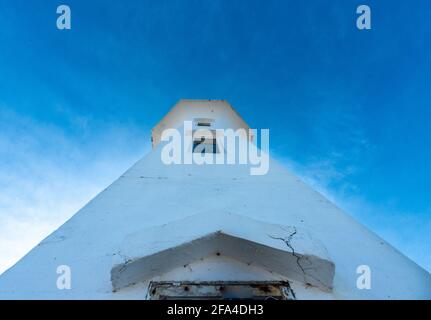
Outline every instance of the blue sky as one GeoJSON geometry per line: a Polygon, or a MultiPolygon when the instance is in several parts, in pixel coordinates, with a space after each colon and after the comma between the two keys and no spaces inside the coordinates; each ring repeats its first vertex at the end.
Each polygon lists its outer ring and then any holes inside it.
{"type": "Polygon", "coordinates": [[[179,98],[227,99],[253,128],[270,128],[272,154],[313,186],[423,267],[431,271],[431,137],[429,124],[431,116],[431,3],[427,1],[364,1],[336,0],[293,1],[211,0],[121,1],[91,0],[42,1],[11,0],[0,3],[0,273],[111,182],[150,149],[150,129],[179,98]],[[372,9],[372,30],[360,31],[356,28],[356,7],[364,2],[372,9]],[[62,31],[56,29],[56,7],[61,4],[70,5],[72,12],[72,30],[62,31]]]}

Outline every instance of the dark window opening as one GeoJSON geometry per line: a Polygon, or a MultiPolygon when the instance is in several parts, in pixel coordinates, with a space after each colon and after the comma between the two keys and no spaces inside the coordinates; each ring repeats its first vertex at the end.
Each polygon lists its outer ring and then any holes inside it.
{"type": "Polygon", "coordinates": [[[210,153],[216,153],[220,152],[218,151],[216,139],[212,138],[213,139],[210,139],[202,137],[202,138],[194,140],[193,143],[193,153],[203,153],[201,154],[210,153]]]}
{"type": "Polygon", "coordinates": [[[194,124],[198,127],[212,127],[214,121],[213,119],[205,118],[196,118],[198,119],[194,119],[194,124]]]}
{"type": "Polygon", "coordinates": [[[198,122],[198,124],[196,125],[206,127],[211,127],[211,123],[207,122],[198,122]]]}

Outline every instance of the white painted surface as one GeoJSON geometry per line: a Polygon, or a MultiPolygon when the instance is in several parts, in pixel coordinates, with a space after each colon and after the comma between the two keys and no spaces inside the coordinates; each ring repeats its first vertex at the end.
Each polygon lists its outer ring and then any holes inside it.
{"type": "MultiPolygon", "coordinates": [[[[154,228],[195,215],[201,216],[206,213],[225,215],[232,214],[271,224],[295,227],[307,234],[324,248],[328,258],[335,263],[335,274],[332,292],[328,294],[317,288],[304,286],[301,282],[293,281],[298,298],[369,299],[431,299],[431,275],[306,185],[275,161],[271,160],[269,174],[262,176],[250,176],[248,165],[164,165],[160,159],[161,143],[151,153],[139,161],[116,181],[96,197],[60,228],[44,240],[13,267],[0,276],[0,299],[26,298],[31,299],[110,299],[145,298],[147,281],[139,282],[134,286],[113,292],[111,281],[111,269],[123,259],[119,256],[128,236],[139,233],[148,228],[154,228]],[[63,264],[72,267],[72,290],[58,290],[56,286],[56,267],[63,264]],[[356,268],[363,264],[370,265],[372,272],[372,290],[358,290],[356,286],[356,268]]],[[[250,267],[231,257],[207,257],[207,261],[196,261],[190,264],[197,272],[186,272],[184,267],[178,267],[158,277],[165,279],[176,276],[194,275],[199,278],[204,277],[206,270],[220,266],[218,270],[239,268],[238,277],[258,273],[261,278],[268,277],[268,271],[259,266],[250,267]]],[[[170,230],[168,234],[158,234],[156,243],[161,246],[174,246],[178,237],[186,231],[212,227],[191,223],[175,230],[170,230]]],[[[244,232],[240,224],[233,224],[233,232],[244,232]]],[[[307,246],[297,238],[293,243],[296,247],[307,246]]],[[[132,251],[139,249],[139,243],[134,243],[132,251]]],[[[226,271],[225,278],[237,272],[226,271]]],[[[279,274],[273,274],[274,279],[280,278],[279,274]]],[[[215,273],[208,272],[208,278],[215,273]]],[[[256,238],[260,231],[256,230],[256,238]]]]}

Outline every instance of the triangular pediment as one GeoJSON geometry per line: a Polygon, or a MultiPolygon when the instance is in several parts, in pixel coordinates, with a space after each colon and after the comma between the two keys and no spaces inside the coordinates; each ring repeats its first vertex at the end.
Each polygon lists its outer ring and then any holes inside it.
{"type": "Polygon", "coordinates": [[[331,290],[335,267],[325,253],[324,249],[316,239],[312,239],[302,230],[292,227],[269,224],[229,213],[205,213],[138,232],[127,237],[122,244],[119,255],[124,260],[111,269],[111,279],[114,291],[135,283],[151,279],[175,268],[211,256],[220,256],[232,258],[247,264],[259,267],[287,278],[312,285],[326,291],[331,290]]]}

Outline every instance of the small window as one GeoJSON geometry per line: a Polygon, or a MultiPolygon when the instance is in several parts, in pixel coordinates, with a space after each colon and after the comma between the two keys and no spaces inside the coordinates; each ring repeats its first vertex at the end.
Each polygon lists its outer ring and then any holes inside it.
{"type": "Polygon", "coordinates": [[[197,127],[204,127],[208,128],[213,126],[212,125],[214,121],[213,119],[201,118],[197,119],[194,119],[194,122],[197,127]]]}
{"type": "Polygon", "coordinates": [[[198,124],[196,125],[203,127],[211,127],[211,123],[207,122],[198,122],[198,124]]]}
{"type": "Polygon", "coordinates": [[[203,153],[201,154],[210,153],[217,153],[219,152],[216,139],[212,138],[206,138],[202,137],[199,139],[197,139],[193,141],[193,153],[203,153]]]}

